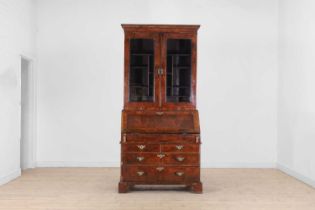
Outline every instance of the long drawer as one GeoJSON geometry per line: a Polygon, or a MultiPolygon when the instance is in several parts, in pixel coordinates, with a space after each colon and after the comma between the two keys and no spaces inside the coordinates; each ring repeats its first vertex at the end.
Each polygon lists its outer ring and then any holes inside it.
{"type": "Polygon", "coordinates": [[[160,152],[162,153],[123,153],[122,157],[123,161],[123,164],[140,165],[190,165],[194,165],[198,166],[200,163],[199,157],[199,153],[166,153],[160,152]]]}
{"type": "Polygon", "coordinates": [[[188,143],[192,144],[196,143],[200,143],[200,135],[198,134],[137,134],[129,134],[124,133],[121,137],[121,142],[124,143],[141,143],[145,142],[154,143],[160,144],[158,143],[182,143],[180,144],[188,143]]]}
{"type": "Polygon", "coordinates": [[[179,167],[181,166],[176,167],[172,166],[173,167],[167,166],[122,166],[122,173],[123,181],[133,182],[140,183],[163,183],[167,184],[184,183],[189,183],[198,182],[200,175],[200,171],[199,167],[179,167]]]}
{"type": "Polygon", "coordinates": [[[122,144],[122,152],[126,153],[127,152],[161,152],[165,153],[172,152],[181,152],[198,153],[200,145],[198,144],[188,144],[184,143],[170,144],[152,144],[144,142],[141,142],[137,143],[132,143],[122,144]]]}

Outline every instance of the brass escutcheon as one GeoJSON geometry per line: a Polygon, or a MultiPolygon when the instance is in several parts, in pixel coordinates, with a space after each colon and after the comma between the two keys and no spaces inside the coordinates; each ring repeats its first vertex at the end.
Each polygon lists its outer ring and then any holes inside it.
{"type": "Polygon", "coordinates": [[[142,150],[147,146],[143,145],[137,145],[137,147],[141,150],[142,150]]]}
{"type": "Polygon", "coordinates": [[[181,150],[185,147],[182,145],[176,145],[176,148],[177,150],[181,150]]]}
{"type": "Polygon", "coordinates": [[[161,154],[163,153],[157,155],[157,158],[158,156],[161,160],[161,158],[165,157],[165,154],[161,154]]]}

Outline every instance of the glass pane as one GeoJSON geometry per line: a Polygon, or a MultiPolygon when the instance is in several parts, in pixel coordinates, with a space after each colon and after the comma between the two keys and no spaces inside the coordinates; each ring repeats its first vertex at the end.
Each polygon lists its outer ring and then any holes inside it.
{"type": "Polygon", "coordinates": [[[154,85],[154,41],[151,39],[130,39],[130,61],[129,84],[129,100],[132,102],[140,102],[153,101],[154,85]]]}
{"type": "Polygon", "coordinates": [[[190,102],[191,94],[191,39],[169,39],[167,42],[167,102],[190,102]]]}

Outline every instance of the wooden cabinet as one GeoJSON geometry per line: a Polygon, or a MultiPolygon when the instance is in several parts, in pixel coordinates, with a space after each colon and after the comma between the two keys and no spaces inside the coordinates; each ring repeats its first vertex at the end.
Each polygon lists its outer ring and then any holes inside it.
{"type": "Polygon", "coordinates": [[[176,184],[185,185],[194,192],[202,193],[202,185],[200,181],[200,133],[198,112],[196,108],[196,69],[197,53],[196,55],[198,25],[129,25],[122,24],[125,33],[124,50],[124,108],[122,112],[121,149],[121,176],[119,184],[119,192],[122,193],[132,189],[133,185],[145,185],[150,184],[171,185],[176,184]]]}

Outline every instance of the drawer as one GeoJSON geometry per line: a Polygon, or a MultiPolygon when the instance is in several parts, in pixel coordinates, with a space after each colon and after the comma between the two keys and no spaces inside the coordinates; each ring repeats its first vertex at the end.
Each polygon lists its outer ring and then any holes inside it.
{"type": "Polygon", "coordinates": [[[136,164],[138,165],[149,164],[153,165],[154,164],[158,165],[162,159],[158,157],[158,154],[160,153],[124,153],[123,156],[123,163],[126,164],[136,164]]]}
{"type": "Polygon", "coordinates": [[[142,142],[141,144],[141,142],[137,144],[122,144],[122,150],[124,153],[129,152],[159,152],[160,150],[160,145],[158,144],[146,144],[142,142]]]}
{"type": "Polygon", "coordinates": [[[129,133],[131,134],[122,134],[122,143],[136,143],[138,144],[147,142],[159,144],[160,143],[168,143],[195,144],[199,144],[200,142],[200,135],[198,134],[133,134],[129,133]]]}
{"type": "Polygon", "coordinates": [[[165,153],[165,157],[163,159],[163,164],[168,165],[199,165],[200,161],[199,160],[199,153],[189,154],[191,153],[165,153]]]}
{"type": "Polygon", "coordinates": [[[123,181],[136,182],[155,183],[159,180],[158,179],[156,167],[142,166],[123,166],[122,169],[122,177],[123,181]]]}
{"type": "Polygon", "coordinates": [[[183,152],[198,153],[199,151],[199,144],[163,144],[165,145],[161,145],[161,151],[164,152],[183,152]]]}
{"type": "Polygon", "coordinates": [[[169,167],[165,166],[163,171],[159,172],[159,179],[160,183],[165,184],[171,184],[188,183],[199,182],[200,180],[200,169],[197,167],[169,167]]]}
{"type": "Polygon", "coordinates": [[[169,166],[122,166],[122,181],[141,183],[148,184],[185,184],[197,182],[200,182],[200,167],[191,167],[169,166]]]}

